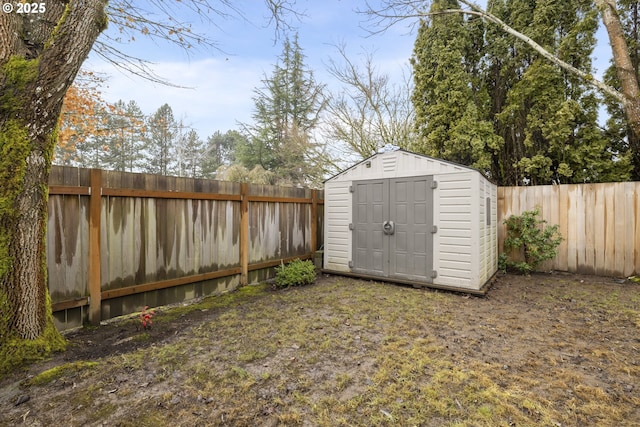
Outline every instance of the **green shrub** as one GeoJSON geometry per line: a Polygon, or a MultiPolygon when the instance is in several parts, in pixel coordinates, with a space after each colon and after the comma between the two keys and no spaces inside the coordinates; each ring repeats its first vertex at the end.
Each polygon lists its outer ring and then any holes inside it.
{"type": "Polygon", "coordinates": [[[287,264],[282,264],[276,268],[276,279],[275,283],[278,288],[293,286],[298,286],[310,284],[315,280],[316,272],[314,264],[308,260],[304,261],[297,259],[287,264]]]}
{"type": "Polygon", "coordinates": [[[544,261],[554,258],[557,254],[557,248],[563,239],[558,230],[559,225],[545,226],[546,221],[538,218],[540,213],[537,207],[534,211],[524,211],[520,216],[513,215],[503,222],[507,225],[507,236],[504,243],[505,254],[515,249],[518,250],[523,260],[514,261],[504,257],[500,260],[502,265],[506,268],[511,268],[516,270],[523,274],[528,274],[533,271],[544,261]]]}
{"type": "Polygon", "coordinates": [[[502,272],[506,273],[508,266],[508,261],[509,263],[508,257],[506,253],[500,253],[498,259],[498,270],[502,272]]]}

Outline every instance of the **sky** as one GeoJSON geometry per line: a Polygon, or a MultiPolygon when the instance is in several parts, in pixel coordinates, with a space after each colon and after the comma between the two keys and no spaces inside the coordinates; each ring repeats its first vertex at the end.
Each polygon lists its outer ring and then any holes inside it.
{"type": "MultiPolygon", "coordinates": [[[[85,64],[87,69],[105,74],[109,77],[102,90],[104,99],[109,102],[135,100],[145,114],[151,115],[164,103],[171,105],[175,117],[196,130],[203,140],[217,131],[238,130],[241,123],[250,123],[254,105],[255,90],[262,87],[262,80],[270,77],[282,49],[282,39],[277,40],[273,26],[268,27],[268,13],[263,0],[233,0],[233,4],[244,14],[244,18],[215,18],[215,25],[205,25],[195,16],[176,15],[176,19],[191,21],[195,30],[204,33],[217,43],[218,49],[191,49],[188,53],[178,47],[151,41],[139,35],[134,42],[119,46],[125,53],[150,61],[153,72],[180,87],[172,87],[150,82],[122,71],[92,53],[85,64]]],[[[380,34],[372,35],[366,30],[372,28],[366,17],[354,10],[365,6],[364,0],[296,0],[296,7],[305,14],[295,24],[307,67],[313,71],[315,79],[333,91],[339,91],[340,87],[326,70],[330,59],[339,60],[336,45],[344,43],[352,61],[359,64],[367,53],[372,53],[378,72],[389,75],[392,81],[400,83],[408,71],[415,35],[408,23],[399,24],[380,34]]],[[[607,65],[610,54],[606,36],[601,28],[599,35],[599,46],[595,53],[596,75],[601,75],[607,65]]],[[[106,31],[115,36],[118,29],[112,25],[106,31]]],[[[145,4],[143,0],[134,3],[145,4]]]]}
{"type": "MultiPolygon", "coordinates": [[[[136,42],[120,46],[126,53],[151,61],[154,72],[172,83],[186,88],[169,87],[124,73],[92,53],[84,66],[89,69],[107,74],[108,80],[102,90],[104,99],[109,102],[136,100],[145,114],[151,114],[166,102],[171,106],[175,117],[197,130],[202,140],[216,132],[240,128],[239,122],[250,123],[254,105],[254,90],[262,87],[262,80],[271,75],[282,49],[282,39],[276,41],[274,27],[266,27],[268,12],[262,0],[234,0],[234,4],[246,14],[246,19],[216,19],[217,26],[204,27],[194,18],[194,25],[216,42],[220,50],[194,50],[187,53],[182,49],[137,38],[136,42]]],[[[334,90],[340,90],[327,71],[327,65],[331,58],[338,60],[337,45],[343,43],[355,62],[359,62],[367,52],[372,54],[379,72],[387,74],[398,83],[408,71],[408,63],[414,40],[407,27],[400,25],[380,35],[371,36],[362,26],[366,17],[354,11],[354,7],[363,6],[365,2],[352,0],[297,0],[297,6],[306,15],[294,23],[298,29],[299,43],[303,51],[306,66],[313,71],[316,80],[334,90]]],[[[118,28],[107,28],[115,35],[118,28]]]]}

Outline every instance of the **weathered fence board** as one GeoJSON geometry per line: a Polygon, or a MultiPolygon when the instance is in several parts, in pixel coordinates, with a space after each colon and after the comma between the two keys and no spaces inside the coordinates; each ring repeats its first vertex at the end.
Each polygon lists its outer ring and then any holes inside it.
{"type": "Polygon", "coordinates": [[[525,211],[540,208],[541,216],[550,224],[559,224],[559,230],[565,239],[558,248],[558,255],[555,259],[544,264],[541,269],[552,269],[579,273],[623,277],[640,274],[640,182],[584,184],[524,187],[499,187],[498,192],[499,216],[499,248],[502,253],[506,230],[502,221],[513,214],[518,215],[525,211]]]}
{"type": "Polygon", "coordinates": [[[58,326],[62,328],[77,325],[87,318],[94,323],[102,319],[140,310],[144,305],[155,306],[210,294],[269,277],[273,266],[296,257],[309,258],[322,242],[322,228],[318,205],[323,203],[321,191],[282,187],[260,186],[205,180],[61,167],[53,167],[50,180],[49,214],[47,252],[49,271],[49,286],[58,326]]]}

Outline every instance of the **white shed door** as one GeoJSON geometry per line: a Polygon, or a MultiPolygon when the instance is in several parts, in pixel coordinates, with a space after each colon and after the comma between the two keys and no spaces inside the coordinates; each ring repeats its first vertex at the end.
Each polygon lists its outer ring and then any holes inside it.
{"type": "Polygon", "coordinates": [[[354,182],[353,207],[353,271],[363,274],[427,282],[432,282],[431,275],[433,263],[433,193],[431,176],[359,181],[354,182]]]}

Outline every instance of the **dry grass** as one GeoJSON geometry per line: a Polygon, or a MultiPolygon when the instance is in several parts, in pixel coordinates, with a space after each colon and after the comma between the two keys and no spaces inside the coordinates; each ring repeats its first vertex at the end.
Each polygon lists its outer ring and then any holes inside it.
{"type": "MultiPolygon", "coordinates": [[[[334,277],[322,279],[312,286],[275,292],[263,285],[228,296],[207,299],[199,305],[159,314],[154,320],[154,334],[161,334],[173,322],[183,319],[177,334],[158,340],[122,354],[102,357],[92,366],[67,364],[49,380],[9,387],[14,394],[1,396],[0,424],[152,426],[160,425],[307,426],[579,426],[583,425],[628,426],[639,424],[640,301],[638,284],[617,285],[567,276],[501,277],[486,299],[334,277]],[[17,407],[11,406],[16,394],[31,394],[31,401],[17,407]]],[[[129,323],[130,335],[141,334],[129,323]]]]}

